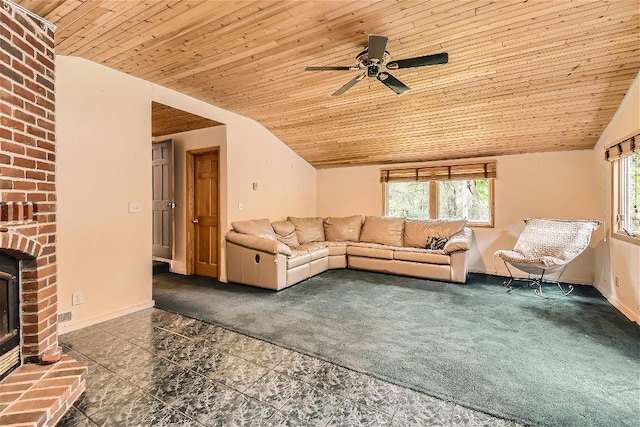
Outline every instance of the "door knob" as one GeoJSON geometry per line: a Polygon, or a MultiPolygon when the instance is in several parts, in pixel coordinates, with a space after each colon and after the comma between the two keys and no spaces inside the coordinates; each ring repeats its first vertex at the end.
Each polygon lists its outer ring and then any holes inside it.
{"type": "Polygon", "coordinates": [[[170,207],[169,208],[173,209],[177,206],[176,205],[175,203],[168,203],[164,206],[166,207],[170,207]]]}
{"type": "Polygon", "coordinates": [[[197,219],[193,219],[192,221],[194,224],[198,224],[199,222],[200,221],[196,218],[197,219]]]}

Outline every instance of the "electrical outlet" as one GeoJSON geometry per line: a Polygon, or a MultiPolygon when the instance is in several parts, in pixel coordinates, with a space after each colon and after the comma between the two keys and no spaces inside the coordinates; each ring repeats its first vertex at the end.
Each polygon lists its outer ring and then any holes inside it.
{"type": "Polygon", "coordinates": [[[83,296],[82,292],[77,292],[72,294],[72,305],[81,305],[83,302],[83,296]]]}
{"type": "Polygon", "coordinates": [[[619,288],[619,278],[616,276],[615,275],[614,282],[614,286],[617,288],[619,288]]]}

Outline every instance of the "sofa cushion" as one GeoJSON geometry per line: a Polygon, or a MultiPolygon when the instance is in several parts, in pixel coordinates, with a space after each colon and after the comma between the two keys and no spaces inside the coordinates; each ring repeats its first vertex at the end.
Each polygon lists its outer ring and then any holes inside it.
{"type": "Polygon", "coordinates": [[[294,268],[310,262],[311,260],[311,256],[307,251],[296,249],[292,249],[292,256],[287,259],[287,269],[294,268]]]}
{"type": "Polygon", "coordinates": [[[357,256],[371,258],[375,258],[393,260],[393,249],[371,247],[359,246],[347,246],[347,254],[351,256],[357,256]]]}
{"type": "Polygon", "coordinates": [[[418,251],[412,251],[394,250],[394,259],[398,260],[415,262],[444,265],[450,265],[450,256],[443,253],[443,251],[428,250],[418,251]]]}
{"type": "Polygon", "coordinates": [[[295,227],[293,223],[289,221],[275,221],[271,223],[273,229],[276,234],[283,236],[290,234],[295,232],[295,227]]]}
{"type": "Polygon", "coordinates": [[[363,224],[360,236],[360,241],[395,246],[403,246],[403,236],[405,220],[402,218],[393,218],[383,217],[367,216],[363,224]]]}
{"type": "Polygon", "coordinates": [[[303,218],[289,217],[288,220],[294,224],[295,230],[299,243],[303,244],[311,242],[321,242],[325,240],[323,222],[323,218],[303,218]]]}
{"type": "Polygon", "coordinates": [[[358,241],[362,225],[362,218],[360,215],[350,216],[351,217],[336,218],[330,217],[324,219],[323,224],[324,226],[325,240],[338,242],[345,241],[358,241]]]}
{"type": "Polygon", "coordinates": [[[328,241],[324,243],[326,247],[329,251],[329,256],[340,255],[345,255],[346,253],[347,245],[353,243],[351,242],[334,242],[328,241]]]}
{"type": "Polygon", "coordinates": [[[299,242],[295,230],[295,226],[289,221],[277,221],[270,224],[276,234],[276,239],[284,243],[291,247],[295,247],[299,246],[299,242]]]}
{"type": "Polygon", "coordinates": [[[256,219],[258,220],[236,221],[232,223],[232,227],[236,232],[250,235],[271,240],[277,240],[276,235],[270,223],[269,219],[256,219]]]}
{"type": "Polygon", "coordinates": [[[296,249],[303,250],[307,252],[311,255],[311,261],[316,260],[325,257],[329,256],[329,249],[325,247],[324,243],[314,242],[301,245],[296,249]]]}
{"type": "Polygon", "coordinates": [[[421,248],[426,248],[428,237],[444,237],[448,238],[461,231],[466,226],[467,220],[444,220],[422,219],[407,219],[405,224],[404,233],[404,242],[405,246],[409,246],[421,248]]]}

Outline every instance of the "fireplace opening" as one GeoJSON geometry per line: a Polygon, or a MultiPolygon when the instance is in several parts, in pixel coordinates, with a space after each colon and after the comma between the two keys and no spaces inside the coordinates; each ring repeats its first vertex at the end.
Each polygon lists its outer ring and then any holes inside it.
{"type": "Polygon", "coordinates": [[[19,313],[20,299],[19,295],[20,289],[20,260],[4,252],[0,252],[0,380],[20,365],[20,322],[19,313]]]}

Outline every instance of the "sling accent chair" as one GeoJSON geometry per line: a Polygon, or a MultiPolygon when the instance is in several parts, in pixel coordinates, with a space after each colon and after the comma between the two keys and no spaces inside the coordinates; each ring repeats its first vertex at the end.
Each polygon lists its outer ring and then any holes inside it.
{"type": "Polygon", "coordinates": [[[542,289],[543,279],[546,273],[549,282],[557,284],[564,296],[570,294],[574,289],[571,284],[566,291],[560,283],[560,278],[567,265],[588,247],[593,232],[600,226],[601,222],[593,220],[568,220],[533,218],[524,220],[525,226],[517,241],[513,250],[499,250],[494,253],[494,257],[501,257],[511,277],[502,284],[508,288],[508,293],[513,289],[511,284],[515,281],[528,281],[530,287],[536,287],[534,294],[543,298],[542,289]],[[526,279],[514,277],[509,265],[529,274],[526,279]],[[549,275],[557,274],[554,280],[549,280],[549,275]]]}

